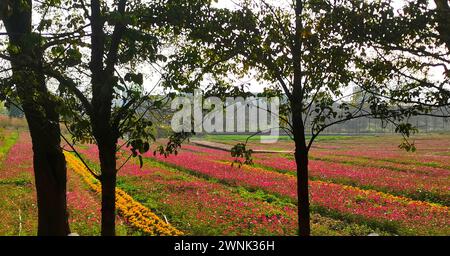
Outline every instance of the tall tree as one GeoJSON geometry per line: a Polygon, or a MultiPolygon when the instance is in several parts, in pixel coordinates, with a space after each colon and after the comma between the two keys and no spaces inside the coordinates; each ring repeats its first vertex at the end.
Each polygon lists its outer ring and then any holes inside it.
{"type": "Polygon", "coordinates": [[[66,163],[60,145],[59,115],[56,109],[58,104],[53,95],[47,88],[44,74],[38,70],[42,68],[43,53],[40,48],[40,36],[32,31],[32,12],[33,8],[31,0],[25,1],[1,1],[1,18],[5,26],[8,38],[8,46],[7,53],[1,56],[10,61],[13,76],[2,80],[2,90],[3,96],[16,97],[24,112],[28,123],[33,145],[33,160],[34,172],[37,195],[38,217],[38,235],[65,235],[70,234],[66,202],[66,163]]]}
{"type": "Polygon", "coordinates": [[[150,64],[164,62],[165,58],[161,53],[161,44],[171,38],[166,35],[173,33],[173,28],[184,16],[178,14],[184,10],[186,15],[190,15],[196,10],[208,2],[200,0],[183,3],[176,1],[144,2],[133,0],[105,1],[94,0],[77,2],[69,1],[46,1],[44,8],[47,15],[56,15],[54,21],[47,17],[44,27],[55,34],[54,38],[46,43],[48,47],[47,57],[51,59],[41,72],[58,82],[58,91],[65,103],[60,109],[64,120],[75,141],[85,141],[90,138],[97,144],[99,152],[100,168],[98,172],[90,169],[92,174],[101,182],[102,192],[102,216],[101,233],[105,236],[115,236],[115,220],[116,216],[115,199],[116,177],[118,169],[116,161],[116,154],[124,145],[131,150],[130,156],[137,157],[142,161],[141,155],[149,150],[149,144],[153,139],[152,120],[148,118],[149,113],[159,108],[165,99],[151,100],[143,85],[144,75],[136,70],[141,63],[150,64]],[[66,20],[59,21],[56,17],[69,8],[73,11],[66,20]],[[119,139],[124,139],[125,143],[119,144],[119,139]]]}
{"type": "MultiPolygon", "coordinates": [[[[304,236],[310,235],[310,213],[308,179],[308,154],[314,141],[320,133],[331,126],[362,117],[379,118],[397,125],[399,133],[405,130],[399,122],[403,113],[400,109],[394,108],[374,94],[358,90],[352,90],[355,84],[359,83],[365,71],[364,67],[356,66],[358,60],[359,52],[354,39],[342,37],[343,27],[338,11],[347,5],[347,1],[305,1],[299,0],[276,3],[263,1],[237,1],[235,10],[215,8],[211,8],[206,15],[191,22],[190,31],[186,36],[192,43],[181,42],[180,50],[174,56],[175,61],[166,77],[169,84],[176,80],[179,89],[187,90],[191,88],[201,87],[207,90],[216,91],[217,87],[232,87],[233,81],[229,76],[246,77],[251,76],[258,82],[268,84],[261,95],[286,97],[287,101],[283,109],[287,110],[279,116],[284,122],[283,128],[291,134],[295,145],[295,160],[297,165],[298,213],[299,235],[304,236]],[[216,80],[205,88],[204,78],[206,74],[216,80]],[[352,101],[352,95],[362,93],[357,102],[352,101]],[[204,61],[192,63],[191,59],[200,59],[204,61]],[[179,59],[188,56],[184,61],[179,59]]],[[[248,156],[248,149],[243,145],[239,145],[233,151],[234,155],[248,156]]]]}
{"type": "MultiPolygon", "coordinates": [[[[93,138],[99,149],[100,173],[91,173],[100,180],[102,189],[101,212],[102,219],[101,226],[101,235],[106,236],[115,236],[115,220],[116,216],[115,199],[116,177],[117,173],[116,156],[119,138],[127,134],[133,151],[133,155],[137,155],[138,149],[142,154],[149,149],[148,141],[151,137],[149,130],[150,122],[145,122],[136,110],[145,99],[139,89],[143,82],[142,74],[136,74],[131,71],[126,74],[125,78],[119,81],[120,74],[116,68],[119,63],[119,54],[121,44],[127,35],[129,40],[134,40],[129,37],[138,36],[132,28],[126,26],[138,26],[130,13],[133,4],[139,6],[139,1],[120,0],[112,3],[97,0],[92,0],[87,6],[82,0],[80,5],[72,3],[72,7],[82,8],[87,18],[85,22],[90,28],[89,42],[84,42],[89,48],[88,65],[78,67],[89,73],[90,79],[85,77],[86,81],[81,81],[64,73],[60,66],[55,70],[48,71],[51,76],[59,81],[61,87],[70,95],[76,97],[77,106],[82,108],[81,113],[77,111],[66,114],[66,120],[73,121],[71,127],[75,139],[93,138]],[[126,95],[119,104],[114,104],[121,89],[126,95]],[[88,80],[90,89],[84,93],[80,90],[80,86],[88,80]],[[126,86],[133,83],[138,86],[126,86]],[[136,129],[133,134],[131,126],[136,129]],[[120,86],[121,82],[125,87],[120,86]],[[129,8],[127,13],[127,3],[129,8]]],[[[152,36],[141,35],[140,42],[146,46],[147,52],[150,47],[156,48],[157,43],[152,36]]],[[[131,54],[131,59],[135,60],[138,53],[136,49],[131,50],[124,48],[125,54],[131,54]]],[[[73,41],[68,44],[74,46],[73,41]]]]}

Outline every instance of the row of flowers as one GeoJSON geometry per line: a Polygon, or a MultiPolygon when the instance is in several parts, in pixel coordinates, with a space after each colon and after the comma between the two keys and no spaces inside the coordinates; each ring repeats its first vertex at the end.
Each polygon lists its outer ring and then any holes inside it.
{"type": "MultiPolygon", "coordinates": [[[[450,204],[450,182],[449,175],[450,171],[429,167],[421,168],[422,172],[412,170],[408,171],[402,171],[376,167],[370,165],[366,166],[343,164],[331,161],[311,160],[309,163],[310,176],[315,179],[355,185],[367,188],[368,187],[380,190],[410,197],[416,199],[438,202],[447,206],[450,204]]],[[[254,154],[254,162],[258,165],[269,170],[273,169],[280,172],[287,172],[293,175],[296,175],[296,165],[295,161],[281,156],[278,154],[254,154]]],[[[184,148],[200,156],[207,155],[209,159],[213,159],[219,161],[232,161],[229,153],[213,149],[207,149],[190,145],[184,148]]]]}
{"type": "MultiPolygon", "coordinates": [[[[37,222],[37,215],[35,191],[34,190],[35,186],[31,185],[33,181],[33,155],[31,139],[28,133],[22,132],[20,133],[10,133],[8,136],[12,135],[14,139],[3,160],[3,165],[0,165],[0,183],[15,184],[18,186],[25,186],[30,189],[31,197],[27,194],[20,195],[20,205],[23,215],[23,229],[30,234],[35,234],[37,222]]],[[[98,235],[100,231],[99,220],[100,222],[100,205],[97,198],[93,195],[84,187],[85,183],[80,175],[74,172],[68,172],[67,189],[67,200],[69,215],[70,227],[73,232],[83,235],[98,235]]],[[[121,218],[117,218],[117,230],[118,234],[125,235],[132,231],[127,229],[121,218]]],[[[16,217],[17,211],[15,204],[13,214],[9,215],[7,206],[1,208],[5,211],[6,224],[13,220],[7,218],[8,216],[16,217]]],[[[1,231],[8,232],[14,232],[16,226],[11,226],[8,230],[8,225],[5,225],[1,231]]],[[[17,233],[7,233],[11,235],[17,233]]]]}
{"type": "MultiPolygon", "coordinates": [[[[383,191],[388,191],[396,194],[405,195],[415,199],[425,199],[430,196],[429,200],[449,206],[450,202],[450,176],[442,171],[438,172],[428,172],[424,173],[413,171],[399,171],[377,167],[373,167],[370,163],[365,166],[359,165],[342,164],[337,161],[310,160],[309,167],[311,177],[322,180],[331,180],[340,183],[350,184],[363,187],[369,187],[383,191]]],[[[277,170],[286,170],[295,173],[296,169],[295,161],[279,157],[272,157],[264,159],[254,160],[257,164],[277,170]]]]}
{"type": "MultiPolygon", "coordinates": [[[[13,188],[12,193],[16,193],[14,196],[15,200],[13,209],[7,206],[9,200],[6,201],[6,205],[2,205],[1,209],[3,219],[0,224],[3,228],[0,229],[7,234],[12,234],[17,235],[26,234],[31,235],[36,233],[38,219],[37,212],[35,186],[31,185],[33,181],[33,155],[31,139],[27,133],[22,132],[16,142],[11,148],[5,158],[3,163],[0,167],[0,183],[7,183],[17,185],[16,189],[24,192],[18,193],[13,188]],[[16,226],[7,223],[15,223],[17,216],[17,206],[22,213],[23,233],[17,233],[16,226]]],[[[67,188],[67,204],[71,231],[83,235],[88,235],[99,234],[94,231],[99,220],[100,208],[97,201],[90,197],[90,194],[79,185],[77,183],[81,181],[76,173],[68,173],[67,188]]]]}
{"type": "MultiPolygon", "coordinates": [[[[292,204],[277,205],[265,202],[263,198],[256,198],[249,195],[243,196],[229,189],[229,187],[220,183],[210,182],[175,169],[150,161],[141,168],[135,163],[129,161],[119,172],[119,182],[133,188],[133,192],[144,198],[148,202],[152,202],[153,207],[167,215],[171,221],[191,235],[293,235],[297,234],[297,207],[292,204]]],[[[81,153],[90,161],[98,163],[98,151],[94,145],[86,149],[80,149],[81,153]]],[[[119,156],[118,162],[124,160],[126,156],[119,156]]]]}
{"type": "Polygon", "coordinates": [[[364,190],[359,188],[320,181],[311,181],[311,200],[314,204],[346,214],[350,214],[356,216],[362,216],[367,219],[379,220],[386,223],[394,223],[401,224],[399,228],[403,234],[434,234],[447,235],[450,231],[450,213],[448,207],[438,205],[421,201],[411,200],[407,198],[388,194],[372,190],[364,190]]]}
{"type": "MultiPolygon", "coordinates": [[[[399,226],[403,233],[414,234],[448,234],[450,225],[449,208],[438,205],[383,193],[372,190],[365,190],[349,186],[319,181],[310,181],[311,204],[348,215],[360,217],[366,220],[375,221],[382,223],[392,223],[399,226]]],[[[147,155],[155,160],[176,166],[191,173],[213,178],[231,186],[244,187],[252,190],[259,189],[296,200],[296,178],[292,176],[270,171],[255,167],[238,168],[223,162],[223,157],[227,153],[213,152],[208,148],[208,152],[191,152],[195,149],[188,147],[190,151],[182,151],[176,156],[170,156],[166,158],[162,156],[147,155]]],[[[91,155],[95,155],[95,147],[90,148],[91,155]]],[[[132,168],[138,169],[140,167],[136,166],[132,168]]]]}
{"type": "Polygon", "coordinates": [[[447,177],[450,175],[450,171],[447,166],[442,167],[436,166],[430,161],[424,161],[416,162],[419,157],[414,156],[410,156],[410,159],[406,160],[402,160],[399,158],[394,160],[389,158],[377,157],[370,156],[369,154],[364,156],[357,151],[352,151],[352,153],[348,152],[344,153],[338,153],[331,155],[326,152],[314,152],[311,156],[316,159],[334,162],[349,163],[357,165],[378,167],[392,170],[404,172],[421,174],[429,176],[440,177],[447,177]]]}
{"type": "MultiPolygon", "coordinates": [[[[117,188],[116,191],[116,206],[119,212],[128,223],[132,226],[149,235],[182,235],[183,233],[161,219],[155,214],[134,199],[122,190],[117,188]]],[[[87,169],[76,157],[69,153],[65,152],[66,161],[71,168],[82,177],[87,184],[97,193],[101,193],[101,184],[91,175],[87,169]]]]}
{"type": "Polygon", "coordinates": [[[35,186],[31,185],[33,181],[32,177],[33,167],[31,141],[28,136],[22,136],[26,133],[22,133],[18,139],[17,136],[19,135],[10,133],[4,137],[7,140],[11,139],[11,135],[16,137],[7,148],[5,147],[2,149],[5,154],[0,160],[0,211],[1,215],[0,222],[0,236],[27,236],[36,234],[38,220],[37,215],[36,195],[34,191],[35,186]]]}
{"type": "MultiPolygon", "coordinates": [[[[232,189],[228,186],[220,183],[208,181],[175,168],[151,160],[145,162],[142,168],[130,161],[118,173],[119,177],[118,182],[132,189],[132,193],[144,200],[154,208],[167,214],[170,220],[191,235],[297,235],[297,206],[279,199],[275,196],[261,191],[249,192],[244,189],[232,189]]],[[[331,234],[348,235],[366,235],[374,231],[369,227],[355,223],[350,225],[342,223],[336,226],[332,226],[339,221],[313,213],[312,217],[313,227],[312,233],[316,235],[327,235],[331,234]]],[[[94,145],[80,150],[86,158],[93,162],[98,162],[98,150],[94,145]]],[[[118,161],[122,161],[126,158],[126,154],[118,156],[118,161]]]]}
{"type": "MultiPolygon", "coordinates": [[[[319,181],[310,181],[311,203],[347,214],[356,215],[385,222],[395,222],[418,232],[434,232],[448,234],[450,225],[450,213],[447,207],[425,202],[412,200],[404,197],[396,196],[371,190],[364,190],[349,186],[319,181]]],[[[170,156],[166,158],[159,156],[154,157],[159,161],[168,163],[224,181],[230,185],[242,186],[252,188],[258,188],[296,199],[296,181],[294,177],[253,167],[243,168],[237,168],[225,163],[218,162],[210,155],[200,155],[190,152],[182,152],[175,156],[170,156]]]]}
{"type": "Polygon", "coordinates": [[[33,169],[32,168],[32,150],[31,141],[30,137],[24,134],[25,133],[20,134],[14,133],[10,133],[8,138],[4,142],[2,151],[7,154],[1,156],[0,161],[1,159],[0,165],[2,169],[0,173],[0,179],[8,179],[13,178],[24,177],[25,173],[31,173],[33,169]],[[27,166],[27,172],[24,171],[24,168],[19,168],[27,166]]]}
{"type": "MultiPolygon", "coordinates": [[[[354,149],[356,150],[336,150],[333,155],[329,155],[329,151],[319,150],[315,150],[309,155],[314,159],[321,159],[332,162],[352,163],[363,166],[369,166],[410,173],[422,174],[426,176],[439,177],[448,177],[450,173],[449,168],[433,166],[433,161],[425,161],[420,158],[424,156],[411,155],[411,153],[406,153],[402,154],[398,152],[393,153],[385,151],[373,150],[367,151],[354,149]],[[407,159],[404,160],[399,156],[403,156],[407,159]],[[410,154],[405,156],[404,154],[410,154]]],[[[270,166],[278,169],[295,171],[295,163],[292,159],[293,155],[279,154],[254,154],[255,160],[260,163],[270,163],[270,166]]],[[[224,151],[196,146],[190,145],[183,145],[183,149],[197,153],[208,154],[213,157],[218,158],[229,158],[230,154],[224,151]]],[[[434,159],[438,156],[432,156],[428,155],[425,157],[431,157],[434,159]]],[[[445,157],[439,156],[438,159],[446,159],[445,157]]]]}
{"type": "Polygon", "coordinates": [[[153,157],[157,160],[190,170],[202,175],[205,175],[217,179],[222,180],[230,185],[244,186],[256,189],[259,188],[263,189],[269,192],[287,196],[292,198],[296,198],[296,180],[292,177],[282,174],[253,167],[240,168],[227,163],[220,162],[216,157],[209,155],[200,155],[190,152],[181,152],[177,155],[171,155],[166,158],[160,155],[154,156],[149,154],[148,156],[153,157]]]}
{"type": "MultiPolygon", "coordinates": [[[[389,137],[386,139],[374,137],[367,137],[343,138],[336,141],[332,140],[328,141],[326,140],[314,143],[311,154],[320,156],[325,155],[329,156],[331,151],[335,155],[349,156],[353,158],[362,158],[379,161],[385,163],[389,162],[424,167],[429,166],[450,169],[450,140],[448,135],[441,135],[437,136],[424,136],[413,139],[417,148],[417,152],[406,152],[398,148],[400,142],[400,138],[389,137]]],[[[264,145],[265,149],[272,147],[277,150],[293,150],[294,146],[292,141],[280,141],[275,144],[270,144],[264,145]]],[[[248,148],[257,149],[262,147],[260,143],[254,142],[249,142],[248,148]]],[[[231,146],[238,142],[230,142],[231,146]]]]}
{"type": "MultiPolygon", "coordinates": [[[[367,144],[356,144],[345,145],[345,148],[339,147],[334,151],[335,155],[342,156],[349,156],[355,158],[367,159],[372,160],[377,160],[381,162],[387,163],[391,162],[400,164],[413,165],[421,167],[431,166],[434,167],[448,169],[450,166],[450,157],[449,153],[450,143],[444,139],[438,140],[438,139],[417,142],[417,151],[413,153],[404,151],[399,149],[396,144],[388,145],[384,144],[380,149],[380,144],[374,143],[373,147],[367,147],[367,144]]],[[[327,150],[319,149],[312,152],[320,156],[329,155],[329,151],[327,150]]]]}

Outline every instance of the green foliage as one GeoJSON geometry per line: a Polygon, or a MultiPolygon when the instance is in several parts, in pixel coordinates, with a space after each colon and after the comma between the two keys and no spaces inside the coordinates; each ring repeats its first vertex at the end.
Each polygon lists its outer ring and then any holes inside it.
{"type": "Polygon", "coordinates": [[[403,149],[409,152],[409,151],[414,152],[416,151],[416,148],[414,142],[409,142],[408,139],[410,137],[411,133],[413,134],[419,131],[418,130],[415,126],[414,128],[410,123],[401,123],[396,127],[395,131],[402,134],[403,136],[403,140],[399,146],[400,149],[403,149]]]}
{"type": "Polygon", "coordinates": [[[143,75],[141,73],[135,74],[131,73],[127,73],[124,78],[125,81],[128,82],[132,82],[136,84],[141,85],[143,84],[143,75]]]}
{"type": "MultiPolygon", "coordinates": [[[[89,13],[84,5],[75,1],[44,1],[39,8],[49,16],[41,21],[39,28],[42,32],[51,31],[58,31],[57,41],[45,37],[42,42],[49,69],[48,74],[59,82],[58,95],[58,110],[74,142],[104,143],[109,139],[109,143],[124,139],[125,143],[116,147],[118,151],[124,146],[129,147],[131,156],[137,158],[142,166],[142,155],[150,149],[150,145],[155,139],[154,135],[158,121],[154,114],[165,107],[163,102],[168,101],[166,97],[151,97],[144,87],[146,77],[135,68],[143,64],[160,66],[169,59],[163,51],[162,44],[171,41],[174,35],[179,35],[186,22],[192,18],[194,13],[200,13],[203,8],[209,5],[210,0],[196,0],[185,2],[168,0],[151,2],[133,1],[102,2],[98,13],[89,13]],[[65,9],[74,10],[63,20],[58,18],[58,14],[65,9]],[[100,29],[95,30],[94,18],[96,18],[100,29]]],[[[167,147],[157,149],[163,154],[174,153],[182,142],[179,135],[173,135],[167,147]]]]}
{"type": "MultiPolygon", "coordinates": [[[[401,13],[396,14],[391,3],[380,1],[370,2],[350,1],[332,2],[319,0],[303,1],[303,8],[299,17],[294,16],[295,5],[287,7],[263,2],[239,1],[240,8],[233,10],[210,7],[200,22],[194,18],[185,24],[188,41],[181,37],[177,52],[170,56],[164,83],[166,87],[188,92],[200,87],[212,95],[222,96],[229,92],[239,95],[245,93],[245,88],[238,94],[233,89],[234,80],[230,77],[230,73],[239,78],[249,75],[265,84],[263,96],[280,96],[286,98],[279,111],[283,119],[283,129],[292,132],[293,123],[289,113],[297,113],[304,127],[311,127],[313,135],[308,148],[318,135],[330,126],[363,117],[380,119],[397,127],[415,115],[431,113],[433,107],[448,103],[448,92],[442,90],[442,84],[432,84],[427,67],[434,66],[400,55],[405,51],[423,53],[436,58],[429,50],[425,41],[431,30],[437,26],[425,1],[406,3],[401,13]],[[302,71],[295,73],[296,57],[302,71]],[[415,78],[413,74],[424,74],[423,78],[415,78]],[[301,22],[293,27],[296,18],[301,22]],[[207,75],[213,82],[205,82],[207,75]],[[417,101],[422,104],[404,104],[417,101]],[[403,68],[409,70],[402,74],[403,68]],[[352,89],[354,94],[347,95],[352,89]],[[299,92],[294,96],[294,89],[299,92]]],[[[396,130],[407,138],[414,127],[403,127],[396,130]]],[[[410,151],[414,149],[412,144],[402,143],[401,147],[410,151]]]]}
{"type": "Polygon", "coordinates": [[[239,144],[234,145],[231,150],[231,156],[236,158],[233,161],[232,165],[236,163],[236,165],[237,163],[240,167],[242,164],[251,165],[253,164],[252,157],[253,150],[252,149],[248,149],[246,148],[246,144],[242,143],[237,143],[239,144]],[[240,161],[240,157],[244,159],[244,162],[240,161]]]}
{"type": "Polygon", "coordinates": [[[167,145],[159,145],[153,153],[155,155],[158,153],[165,156],[166,157],[171,154],[177,155],[178,151],[181,147],[182,143],[187,140],[193,135],[194,135],[194,132],[181,132],[179,133],[174,133],[168,137],[170,138],[166,144],[167,145]]]}

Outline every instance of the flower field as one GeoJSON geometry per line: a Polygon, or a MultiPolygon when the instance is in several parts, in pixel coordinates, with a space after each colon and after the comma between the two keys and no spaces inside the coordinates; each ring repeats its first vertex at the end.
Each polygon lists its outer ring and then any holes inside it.
{"type": "MultiPolygon", "coordinates": [[[[116,196],[118,235],[295,235],[297,231],[297,220],[296,167],[291,155],[284,153],[272,153],[254,154],[254,166],[231,166],[233,159],[228,152],[186,144],[178,154],[167,157],[147,153],[142,168],[132,159],[118,173],[116,196]]],[[[322,141],[311,151],[310,164],[310,188],[313,235],[366,235],[373,232],[383,235],[450,235],[450,140],[438,140],[432,136],[422,138],[417,142],[418,152],[408,153],[398,150],[395,138],[385,136],[389,143],[370,137],[322,141]]],[[[31,235],[36,228],[36,210],[32,171],[32,159],[31,142],[27,134],[7,131],[0,145],[0,208],[5,217],[0,222],[0,235],[31,235]]],[[[95,235],[99,233],[100,210],[99,183],[73,154],[65,153],[68,166],[68,204],[72,231],[84,235],[95,235]]],[[[78,150],[92,169],[98,168],[98,152],[95,145],[82,145],[78,150]]],[[[282,140],[277,147],[284,150],[292,149],[292,143],[282,140]]],[[[117,154],[119,165],[128,157],[126,150],[117,154]]]]}
{"type": "MultiPolygon", "coordinates": [[[[0,222],[0,235],[35,235],[37,228],[37,213],[36,198],[32,165],[32,154],[31,139],[26,131],[18,134],[14,132],[6,135],[6,141],[15,141],[7,144],[11,147],[5,148],[6,143],[2,143],[1,150],[6,153],[0,166],[0,208],[2,215],[0,222]]],[[[71,230],[81,235],[100,235],[100,203],[97,196],[89,192],[87,185],[76,173],[69,171],[68,175],[67,202],[68,200],[69,219],[71,230]]],[[[120,235],[132,235],[137,233],[124,223],[126,222],[119,217],[117,219],[117,233],[120,235]]]]}

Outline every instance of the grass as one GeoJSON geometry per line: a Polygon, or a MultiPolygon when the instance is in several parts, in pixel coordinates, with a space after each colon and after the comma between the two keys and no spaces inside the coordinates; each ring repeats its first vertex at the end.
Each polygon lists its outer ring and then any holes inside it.
{"type": "MultiPolygon", "coordinates": [[[[208,140],[215,141],[241,141],[245,142],[248,138],[248,141],[260,141],[261,137],[261,135],[257,135],[252,137],[249,136],[251,135],[238,135],[228,134],[225,134],[221,135],[206,135],[204,138],[208,140]]],[[[277,138],[281,141],[285,141],[290,140],[290,137],[285,135],[281,135],[279,136],[265,136],[263,137],[272,138],[277,138]]]]}
{"type": "Polygon", "coordinates": [[[392,233],[387,232],[378,228],[373,228],[368,225],[364,224],[359,224],[345,221],[323,216],[317,213],[311,214],[311,234],[314,236],[340,236],[344,235],[351,236],[367,236],[368,234],[375,233],[379,235],[384,236],[392,235],[392,233]]]}
{"type": "Polygon", "coordinates": [[[32,183],[31,179],[29,178],[14,178],[12,179],[8,179],[0,180],[0,185],[9,185],[20,186],[31,185],[32,183]]]}
{"type": "MultiPolygon", "coordinates": [[[[0,235],[4,235],[8,236],[13,235],[34,235],[37,228],[37,209],[35,201],[34,190],[32,175],[29,173],[24,171],[18,176],[4,179],[0,179],[0,207],[2,215],[0,219],[0,235]]],[[[0,143],[0,170],[1,172],[3,162],[9,151],[18,139],[19,135],[17,131],[3,130],[0,135],[2,139],[0,143]]],[[[29,166],[21,166],[16,167],[25,169],[29,166]]]]}
{"type": "Polygon", "coordinates": [[[2,217],[0,220],[0,235],[13,236],[35,235],[37,228],[37,210],[34,193],[34,188],[31,175],[26,175],[29,177],[5,179],[0,180],[0,209],[2,209],[2,217]]]}
{"type": "Polygon", "coordinates": [[[11,148],[16,142],[19,136],[18,132],[17,131],[13,131],[5,130],[4,132],[0,131],[1,134],[0,135],[2,140],[0,144],[0,166],[1,168],[1,163],[11,148]]]}

